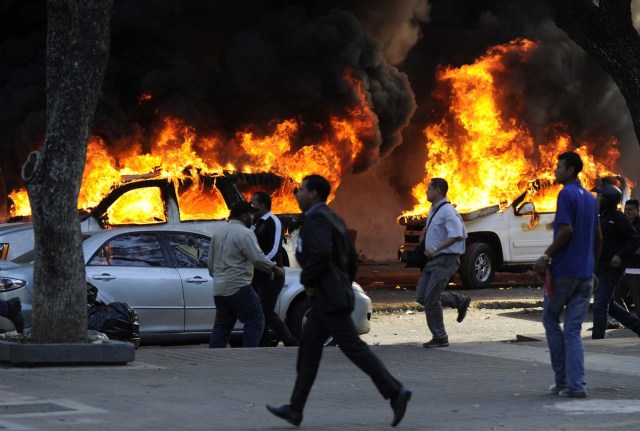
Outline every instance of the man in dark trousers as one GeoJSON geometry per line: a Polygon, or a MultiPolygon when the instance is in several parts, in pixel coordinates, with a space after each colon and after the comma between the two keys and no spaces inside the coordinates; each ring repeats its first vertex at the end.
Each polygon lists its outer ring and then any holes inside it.
{"type": "MultiPolygon", "coordinates": [[[[259,297],[265,319],[265,326],[260,345],[265,346],[271,345],[269,329],[273,330],[278,340],[282,340],[284,346],[297,346],[297,342],[286,325],[274,310],[279,295],[284,285],[285,277],[271,277],[271,273],[255,268],[252,285],[259,297]]],[[[284,251],[282,247],[283,233],[281,222],[271,211],[271,197],[266,193],[261,191],[255,193],[251,199],[251,204],[257,211],[254,217],[255,222],[252,228],[257,238],[260,247],[265,256],[281,267],[283,266],[283,255],[284,251]]]]}
{"type": "Polygon", "coordinates": [[[604,183],[596,187],[600,208],[600,225],[603,237],[602,253],[596,269],[596,274],[599,284],[594,296],[594,309],[592,339],[604,339],[608,314],[619,322],[640,336],[640,319],[614,300],[614,293],[617,285],[624,273],[624,264],[630,260],[640,246],[640,236],[628,219],[617,207],[621,201],[622,193],[620,189],[613,185],[604,183]]]}
{"type": "MultiPolygon", "coordinates": [[[[616,297],[621,306],[624,297],[630,295],[634,305],[636,316],[640,317],[640,249],[637,249],[632,257],[626,263],[626,267],[624,275],[622,279],[616,288],[616,297]]],[[[630,199],[625,202],[624,212],[626,216],[638,233],[640,233],[640,208],[638,199],[630,199]]]]}
{"type": "Polygon", "coordinates": [[[210,343],[210,348],[225,348],[237,319],[244,323],[243,338],[243,347],[258,347],[264,330],[264,315],[257,295],[251,286],[251,281],[255,267],[263,271],[270,271],[276,276],[284,277],[284,270],[265,256],[260,249],[255,235],[250,228],[253,222],[253,214],[257,211],[247,202],[242,201],[232,204],[228,223],[215,231],[211,239],[208,260],[208,270],[213,279],[213,290],[216,313],[210,343]]]}
{"type": "Polygon", "coordinates": [[[396,426],[404,416],[411,392],[393,377],[378,358],[370,350],[366,343],[359,338],[351,316],[354,305],[354,296],[352,285],[357,269],[357,254],[343,220],[326,206],[326,201],[330,193],[330,183],[320,175],[305,176],[296,196],[300,209],[305,212],[305,219],[298,241],[296,256],[302,268],[301,281],[311,301],[311,308],[308,319],[301,336],[297,362],[297,376],[289,404],[278,407],[266,406],[270,412],[296,426],[302,422],[304,406],[318,371],[324,343],[328,336],[333,336],[342,352],[371,378],[384,399],[389,399],[394,415],[391,425],[396,426]]]}

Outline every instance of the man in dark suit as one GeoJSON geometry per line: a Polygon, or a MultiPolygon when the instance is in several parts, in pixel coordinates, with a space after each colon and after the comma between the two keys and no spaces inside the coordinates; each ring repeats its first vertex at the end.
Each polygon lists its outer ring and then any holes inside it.
{"type": "Polygon", "coordinates": [[[394,415],[391,425],[396,426],[404,415],[412,393],[393,377],[378,358],[359,337],[351,317],[354,304],[352,285],[357,269],[357,254],[343,220],[326,206],[326,201],[330,193],[330,183],[318,174],[305,177],[296,195],[300,209],[305,212],[305,219],[298,241],[296,257],[302,268],[301,281],[311,301],[311,309],[300,340],[296,369],[297,376],[289,404],[278,407],[266,406],[270,412],[296,426],[300,424],[303,418],[302,412],[319,368],[324,342],[331,334],[345,355],[371,378],[384,399],[389,399],[394,415]]]}
{"type": "MultiPolygon", "coordinates": [[[[261,271],[255,267],[252,285],[259,297],[265,318],[265,327],[260,344],[262,346],[271,346],[271,340],[270,329],[275,333],[277,340],[281,340],[285,346],[298,346],[297,342],[286,325],[274,310],[276,303],[285,283],[285,277],[271,277],[270,273],[261,271]]],[[[252,228],[257,238],[260,247],[265,256],[275,262],[278,266],[283,267],[283,256],[284,251],[282,247],[283,233],[281,222],[271,211],[271,198],[266,192],[260,191],[253,194],[250,204],[257,210],[252,228]]]]}

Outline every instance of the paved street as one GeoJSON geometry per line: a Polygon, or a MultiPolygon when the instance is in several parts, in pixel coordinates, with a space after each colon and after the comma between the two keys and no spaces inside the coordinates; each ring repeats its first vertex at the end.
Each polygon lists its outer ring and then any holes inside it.
{"type": "MultiPolygon", "coordinates": [[[[287,402],[293,384],[296,348],[273,348],[212,350],[201,346],[143,347],[136,352],[136,361],[125,366],[6,368],[0,370],[0,430],[68,431],[73,430],[285,430],[294,428],[268,413],[264,406],[268,403],[279,405],[287,402]]],[[[379,328],[364,337],[394,375],[414,392],[405,418],[397,429],[420,430],[635,430],[640,424],[640,339],[628,330],[608,331],[606,340],[591,340],[585,330],[587,380],[591,398],[584,400],[567,399],[547,394],[546,390],[553,380],[545,341],[496,341],[491,334],[480,334],[486,342],[469,342],[462,332],[488,331],[465,320],[464,324],[448,323],[453,331],[459,326],[461,333],[452,335],[452,346],[442,349],[425,349],[421,347],[422,338],[402,338],[377,344],[379,328]]],[[[379,396],[373,384],[344,357],[338,348],[327,347],[317,381],[312,391],[301,428],[308,430],[387,430],[393,416],[389,404],[379,396]]],[[[507,287],[465,292],[474,296],[478,309],[471,309],[469,320],[493,307],[539,306],[540,292],[537,286],[523,286],[507,287]]],[[[414,299],[411,289],[372,279],[364,285],[380,312],[396,316],[390,310],[404,310],[414,299]]],[[[369,267],[360,277],[379,277],[380,269],[369,267]]],[[[527,340],[544,340],[540,332],[524,334],[527,340]]],[[[449,310],[447,316],[451,321],[455,316],[455,310],[449,310]]],[[[401,272],[399,277],[412,277],[411,272],[401,272]]],[[[412,325],[420,331],[425,322],[412,325]]],[[[388,270],[398,275],[397,266],[388,270]]],[[[396,323],[396,333],[403,330],[396,323]]]]}
{"type": "MultiPolygon", "coordinates": [[[[125,366],[85,367],[3,368],[0,390],[0,430],[215,430],[290,429],[290,425],[268,414],[263,405],[285,403],[292,387],[296,350],[292,348],[223,349],[164,347],[138,350],[135,362],[125,366]]],[[[640,427],[640,339],[627,330],[619,330],[605,340],[586,340],[588,381],[591,398],[586,400],[564,399],[544,393],[552,379],[545,342],[509,343],[459,343],[445,349],[425,349],[416,343],[372,347],[396,377],[415,392],[407,413],[399,429],[425,430],[631,430],[640,427]]],[[[372,383],[349,362],[337,348],[326,348],[318,379],[310,398],[302,427],[309,430],[388,429],[392,414],[387,402],[378,395],[372,383]]]]}

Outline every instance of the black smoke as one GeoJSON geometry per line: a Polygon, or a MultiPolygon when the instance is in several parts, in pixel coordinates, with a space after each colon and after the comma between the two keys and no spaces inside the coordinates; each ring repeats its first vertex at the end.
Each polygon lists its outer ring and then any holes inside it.
{"type": "Polygon", "coordinates": [[[421,26],[423,36],[411,50],[399,68],[408,75],[416,98],[417,110],[403,133],[404,141],[391,155],[389,163],[400,168],[391,171],[391,183],[403,199],[402,208],[412,207],[413,201],[405,192],[424,177],[424,164],[426,156],[424,131],[425,125],[437,122],[446,115],[447,106],[442,105],[433,95],[436,69],[446,65],[456,67],[472,63],[492,46],[506,43],[517,38],[526,38],[535,42],[538,47],[526,62],[510,62],[505,72],[495,77],[500,91],[500,106],[505,118],[518,118],[524,122],[538,146],[545,144],[556,124],[563,123],[573,142],[579,144],[585,140],[599,142],[604,154],[610,137],[615,137],[620,144],[621,156],[618,167],[612,167],[637,182],[640,178],[637,161],[640,153],[625,100],[609,75],[598,67],[596,61],[556,26],[543,0],[430,0],[430,21],[421,26]]]}
{"type": "MultiPolygon", "coordinates": [[[[155,127],[165,114],[177,117],[196,127],[199,135],[215,134],[232,140],[234,133],[250,126],[254,132],[269,134],[277,121],[292,118],[303,124],[294,141],[297,147],[310,144],[329,133],[329,115],[348,116],[348,110],[359,102],[357,94],[344,78],[347,67],[364,85],[368,100],[379,120],[379,132],[366,142],[367,149],[353,168],[357,171],[372,167],[382,156],[386,178],[401,198],[404,210],[412,205],[408,190],[424,177],[425,146],[424,127],[442,118],[446,107],[433,97],[436,69],[444,64],[456,67],[473,62],[491,46],[526,36],[540,46],[527,63],[515,63],[499,78],[502,91],[501,104],[506,116],[518,115],[533,133],[537,143],[544,144],[548,127],[561,121],[575,141],[613,135],[621,142],[623,174],[637,176],[630,154],[637,154],[638,146],[624,101],[610,77],[554,24],[543,0],[421,0],[245,1],[231,2],[198,0],[114,0],[111,54],[92,132],[103,137],[115,149],[140,141],[148,151],[155,127]],[[140,102],[140,95],[151,93],[152,100],[140,102]]],[[[20,186],[19,170],[28,153],[41,145],[44,132],[46,7],[45,0],[0,0],[0,167],[7,190],[20,186]]]]}

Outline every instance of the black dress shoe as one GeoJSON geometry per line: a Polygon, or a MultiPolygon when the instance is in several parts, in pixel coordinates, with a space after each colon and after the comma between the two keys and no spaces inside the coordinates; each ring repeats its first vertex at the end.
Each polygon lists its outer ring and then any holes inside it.
{"type": "Polygon", "coordinates": [[[457,311],[458,311],[457,322],[461,323],[465,318],[471,301],[471,297],[467,297],[462,307],[458,308],[457,311]]]}
{"type": "Polygon", "coordinates": [[[407,406],[408,402],[411,398],[412,392],[403,386],[400,390],[398,394],[395,398],[391,400],[390,404],[392,409],[394,413],[394,417],[391,426],[394,427],[398,425],[402,419],[405,413],[407,406]]]}
{"type": "Polygon", "coordinates": [[[434,339],[422,344],[423,347],[426,348],[445,347],[449,346],[448,340],[434,339]]]}
{"type": "Polygon", "coordinates": [[[290,405],[284,405],[279,407],[275,407],[268,405],[266,405],[267,410],[276,416],[285,420],[291,424],[295,426],[299,426],[302,421],[303,417],[302,412],[297,412],[291,409],[290,405]]]}

